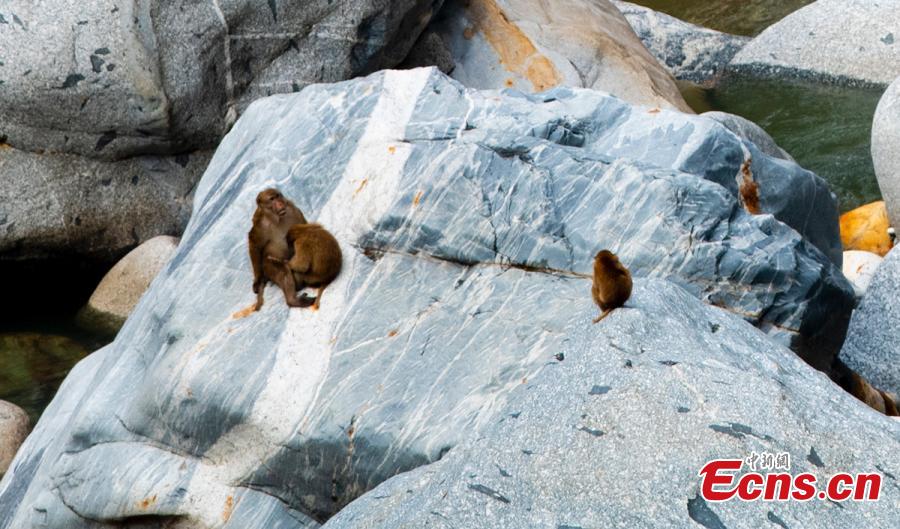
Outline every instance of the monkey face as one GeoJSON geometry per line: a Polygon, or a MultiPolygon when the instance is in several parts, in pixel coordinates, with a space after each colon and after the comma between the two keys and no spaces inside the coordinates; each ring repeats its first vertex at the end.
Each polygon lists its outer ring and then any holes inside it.
{"type": "Polygon", "coordinates": [[[284,216],[287,212],[287,207],[286,202],[282,194],[277,189],[266,189],[257,196],[257,204],[262,207],[268,209],[280,217],[284,216]]]}

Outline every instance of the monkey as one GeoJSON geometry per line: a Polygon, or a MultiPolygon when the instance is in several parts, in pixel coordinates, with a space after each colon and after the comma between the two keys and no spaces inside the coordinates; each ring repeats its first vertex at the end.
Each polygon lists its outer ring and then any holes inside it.
{"type": "Polygon", "coordinates": [[[595,324],[606,317],[613,309],[622,307],[631,295],[633,285],[631,275],[628,269],[620,263],[617,256],[608,250],[602,250],[596,254],[594,259],[593,272],[592,297],[602,311],[601,315],[593,320],[595,324]]]}
{"type": "Polygon", "coordinates": [[[287,242],[293,249],[293,256],[289,259],[278,259],[271,255],[269,259],[282,265],[287,273],[291,274],[297,289],[301,290],[308,286],[317,287],[318,291],[313,306],[313,310],[318,310],[325,289],[340,273],[342,266],[342,254],[339,244],[332,234],[319,224],[297,224],[289,228],[287,235],[287,242]]]}
{"type": "Polygon", "coordinates": [[[750,168],[752,159],[747,159],[742,165],[740,170],[742,177],[742,181],[739,187],[739,191],[744,207],[750,214],[757,215],[761,213],[759,193],[759,185],[753,178],[750,168]]]}
{"type": "Polygon", "coordinates": [[[258,296],[254,310],[258,311],[262,307],[264,290],[268,281],[272,281],[281,288],[289,307],[299,307],[308,306],[296,296],[297,288],[292,274],[285,271],[285,268],[274,263],[268,259],[285,260],[292,256],[287,240],[288,231],[292,226],[306,224],[306,220],[302,212],[289,200],[284,197],[278,189],[270,188],[259,193],[256,198],[257,207],[252,219],[252,226],[248,234],[248,245],[253,274],[252,290],[258,296]]]}
{"type": "Polygon", "coordinates": [[[830,378],[843,389],[873,409],[889,416],[900,416],[896,397],[890,393],[876,388],[864,378],[851,369],[838,358],[833,363],[830,378]]]}

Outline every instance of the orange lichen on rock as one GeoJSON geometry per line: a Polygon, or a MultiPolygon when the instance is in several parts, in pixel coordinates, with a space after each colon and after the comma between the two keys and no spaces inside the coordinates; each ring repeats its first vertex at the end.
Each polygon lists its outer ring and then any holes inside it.
{"type": "Polygon", "coordinates": [[[890,226],[884,201],[877,201],[853,210],[844,214],[840,217],[840,230],[842,243],[845,250],[858,250],[871,252],[883,257],[892,249],[892,242],[887,230],[890,226]]]}
{"type": "Polygon", "coordinates": [[[548,58],[539,52],[534,44],[519,27],[510,21],[494,0],[472,0],[466,8],[476,28],[480,31],[499,57],[500,61],[508,71],[518,74],[531,82],[535,91],[543,91],[562,83],[562,77],[548,58]]]}

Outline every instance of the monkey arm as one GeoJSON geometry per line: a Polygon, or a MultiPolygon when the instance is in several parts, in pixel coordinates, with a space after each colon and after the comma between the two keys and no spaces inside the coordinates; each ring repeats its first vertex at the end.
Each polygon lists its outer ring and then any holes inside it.
{"type": "Polygon", "coordinates": [[[249,255],[253,272],[253,291],[258,292],[261,281],[262,283],[263,257],[264,244],[259,244],[254,235],[252,230],[248,236],[249,255]]]}

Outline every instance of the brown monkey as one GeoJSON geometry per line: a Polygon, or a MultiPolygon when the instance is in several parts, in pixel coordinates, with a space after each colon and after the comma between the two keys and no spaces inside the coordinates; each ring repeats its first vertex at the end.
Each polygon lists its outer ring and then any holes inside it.
{"type": "Polygon", "coordinates": [[[740,170],[742,177],[742,181],[739,187],[739,191],[744,207],[750,214],[757,215],[763,212],[760,206],[759,187],[758,183],[754,180],[750,167],[752,160],[748,158],[742,165],[740,170]]]}
{"type": "Polygon", "coordinates": [[[286,272],[285,268],[269,260],[270,257],[280,261],[288,259],[292,254],[287,241],[287,235],[291,226],[307,223],[304,215],[292,202],[284,197],[277,189],[269,188],[259,193],[256,198],[257,208],[253,216],[252,227],[248,234],[249,253],[253,272],[253,292],[257,294],[255,310],[259,310],[263,304],[263,294],[267,282],[272,281],[282,289],[289,307],[306,306],[297,296],[297,289],[292,274],[286,272]]]}
{"type": "Polygon", "coordinates": [[[627,268],[621,264],[616,255],[607,250],[602,250],[595,255],[593,269],[593,275],[592,296],[596,304],[601,308],[602,312],[592,323],[597,323],[608,315],[613,309],[622,307],[630,297],[633,285],[631,275],[627,268]]]}
{"type": "Polygon", "coordinates": [[[338,243],[334,236],[319,224],[296,224],[289,229],[287,235],[287,243],[293,247],[293,257],[288,260],[269,257],[272,261],[280,263],[286,270],[292,273],[293,279],[299,291],[307,286],[318,287],[317,295],[313,306],[314,310],[318,310],[324,289],[338,276],[342,267],[342,254],[338,243]]]}

